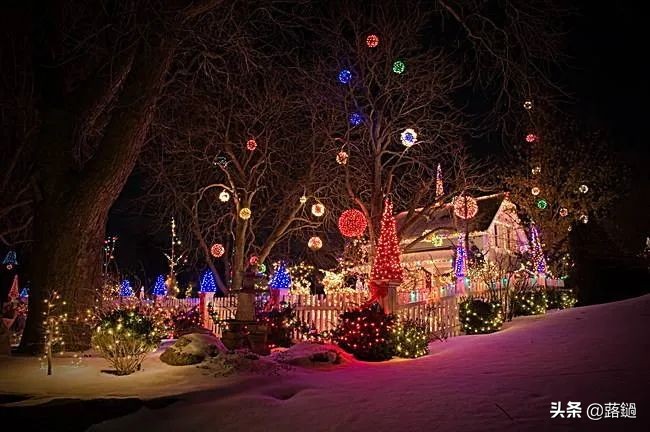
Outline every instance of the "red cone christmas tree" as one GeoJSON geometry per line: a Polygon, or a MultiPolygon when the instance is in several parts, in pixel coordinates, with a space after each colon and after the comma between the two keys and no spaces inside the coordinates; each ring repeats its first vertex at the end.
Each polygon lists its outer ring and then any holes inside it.
{"type": "Polygon", "coordinates": [[[384,281],[402,282],[403,278],[402,269],[400,263],[400,251],[399,244],[396,232],[396,222],[393,213],[393,206],[391,201],[386,198],[384,212],[382,216],[379,239],[377,244],[375,257],[372,272],[372,280],[377,282],[384,281]]]}

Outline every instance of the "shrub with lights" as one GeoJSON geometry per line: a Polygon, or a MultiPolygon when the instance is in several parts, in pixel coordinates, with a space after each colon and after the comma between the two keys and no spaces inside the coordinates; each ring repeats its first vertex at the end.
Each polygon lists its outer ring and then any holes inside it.
{"type": "Polygon", "coordinates": [[[300,333],[308,333],[309,327],[305,324],[296,318],[295,309],[290,305],[284,305],[284,306],[258,315],[258,322],[267,325],[267,342],[270,348],[277,347],[289,347],[293,344],[292,335],[296,330],[300,333]]]}
{"type": "Polygon", "coordinates": [[[537,315],[546,313],[548,306],[546,292],[543,290],[533,290],[531,291],[523,291],[516,294],[513,299],[513,308],[515,316],[537,315]]]}
{"type": "Polygon", "coordinates": [[[577,303],[577,299],[574,293],[570,290],[566,290],[548,289],[546,293],[547,299],[547,305],[548,309],[565,309],[573,307],[577,303]]]}
{"type": "Polygon", "coordinates": [[[488,301],[481,299],[476,299],[470,297],[460,303],[459,308],[459,318],[462,330],[467,334],[483,334],[495,332],[501,329],[503,322],[503,318],[500,303],[495,301],[488,301]]]}
{"type": "Polygon", "coordinates": [[[195,306],[189,309],[175,309],[171,315],[171,325],[173,332],[173,337],[177,338],[186,334],[191,333],[196,330],[202,328],[198,306],[195,306]]]}
{"type": "Polygon", "coordinates": [[[381,306],[376,303],[368,307],[347,311],[340,315],[338,324],[332,335],[333,341],[346,351],[352,354],[359,360],[372,361],[383,361],[388,360],[393,356],[395,351],[394,347],[393,332],[395,324],[395,319],[394,315],[385,314],[381,306]]]}
{"type": "Polygon", "coordinates": [[[163,334],[162,325],[152,316],[140,311],[138,307],[112,310],[99,318],[94,329],[92,337],[92,345],[114,368],[117,375],[127,375],[139,370],[146,355],[156,349],[163,334]]]}
{"type": "Polygon", "coordinates": [[[393,333],[393,343],[396,356],[406,358],[414,358],[423,356],[429,353],[428,344],[430,340],[430,335],[425,324],[422,322],[414,320],[400,320],[396,321],[393,333]]]}

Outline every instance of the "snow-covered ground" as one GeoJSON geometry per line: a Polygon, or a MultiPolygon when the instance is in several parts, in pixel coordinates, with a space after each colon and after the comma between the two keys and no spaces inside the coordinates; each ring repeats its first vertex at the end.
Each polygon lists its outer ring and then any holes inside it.
{"type": "Polygon", "coordinates": [[[431,355],[414,360],[394,360],[383,363],[348,362],[325,370],[295,369],[273,375],[215,377],[194,366],[176,367],[164,365],[154,355],[145,362],[143,371],[128,377],[111,376],[99,372],[100,359],[89,359],[83,367],[56,366],[53,377],[45,377],[33,359],[13,359],[0,361],[0,393],[33,393],[41,398],[62,397],[96,398],[102,396],[151,398],[163,395],[179,395],[176,401],[158,406],[142,407],[125,416],[105,421],[92,427],[91,431],[130,431],[145,427],[157,431],[435,431],[650,430],[649,361],[650,295],[635,299],[563,311],[550,311],[546,316],[518,318],[502,331],[491,335],[465,336],[431,344],[431,355]],[[587,420],[585,410],[590,403],[631,402],[636,403],[637,419],[615,418],[587,420]],[[583,410],[581,419],[550,419],[551,401],[581,402],[583,410]]]}

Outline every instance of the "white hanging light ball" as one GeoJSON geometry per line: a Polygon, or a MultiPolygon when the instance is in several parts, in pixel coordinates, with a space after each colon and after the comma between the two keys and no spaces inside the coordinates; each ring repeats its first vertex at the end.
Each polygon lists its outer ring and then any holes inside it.
{"type": "Polygon", "coordinates": [[[305,204],[307,201],[307,197],[304,195],[302,195],[299,200],[299,201],[301,204],[305,204]]]}
{"type": "Polygon", "coordinates": [[[248,220],[251,217],[252,213],[250,209],[246,207],[244,207],[240,210],[239,215],[239,217],[244,220],[248,220]]]}
{"type": "Polygon", "coordinates": [[[311,210],[312,214],[317,217],[320,217],[324,215],[325,211],[325,206],[321,203],[317,203],[313,205],[312,204],[311,210]]]}
{"type": "Polygon", "coordinates": [[[408,148],[414,145],[417,141],[417,133],[411,128],[406,128],[401,134],[401,141],[404,146],[408,148]]]}
{"type": "Polygon", "coordinates": [[[230,198],[230,194],[225,190],[223,190],[219,195],[219,199],[221,202],[225,202],[229,201],[230,198]]]}
{"type": "Polygon", "coordinates": [[[540,188],[536,187],[533,187],[531,190],[532,195],[536,196],[539,195],[540,191],[540,188]]]}
{"type": "Polygon", "coordinates": [[[322,240],[317,236],[312,236],[308,241],[308,246],[312,251],[316,251],[322,248],[323,244],[322,240]]]}
{"type": "Polygon", "coordinates": [[[584,194],[586,194],[589,190],[588,186],[586,184],[582,184],[579,188],[579,191],[584,194]]]}

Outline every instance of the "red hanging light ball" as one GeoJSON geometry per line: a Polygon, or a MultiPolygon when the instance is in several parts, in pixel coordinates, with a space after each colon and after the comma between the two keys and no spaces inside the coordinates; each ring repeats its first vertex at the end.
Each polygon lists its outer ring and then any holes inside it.
{"type": "Polygon", "coordinates": [[[526,142],[531,143],[535,142],[537,140],[537,136],[535,134],[531,133],[528,133],[525,138],[526,142]]]}
{"type": "Polygon", "coordinates": [[[259,262],[259,257],[256,255],[252,255],[249,259],[249,264],[253,266],[257,265],[259,262]]]}
{"type": "Polygon", "coordinates": [[[211,247],[210,251],[212,256],[216,258],[220,258],[225,253],[225,249],[223,245],[218,243],[214,243],[211,247]]]}
{"type": "Polygon", "coordinates": [[[366,43],[369,48],[374,48],[378,46],[379,42],[379,38],[378,36],[374,34],[369,34],[366,39],[366,43]]]}
{"type": "Polygon", "coordinates": [[[349,209],[342,213],[338,220],[338,226],[342,235],[348,237],[358,237],[363,234],[367,226],[367,221],[365,215],[360,210],[354,209],[349,209]]]}
{"type": "Polygon", "coordinates": [[[246,148],[250,151],[253,151],[257,148],[257,144],[255,140],[253,139],[249,139],[246,144],[246,148]]]}

